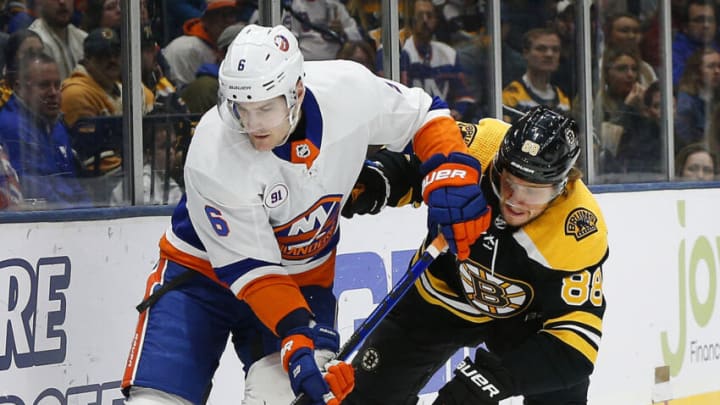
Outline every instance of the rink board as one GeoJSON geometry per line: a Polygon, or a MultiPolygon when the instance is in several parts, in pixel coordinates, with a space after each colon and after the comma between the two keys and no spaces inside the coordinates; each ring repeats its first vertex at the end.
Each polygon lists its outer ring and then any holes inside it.
{"type": "MultiPolygon", "coordinates": [[[[141,300],[147,275],[157,258],[157,241],[169,222],[166,216],[49,223],[0,224],[0,404],[87,404],[110,405],[122,399],[118,387],[137,315],[134,306],[141,300]]],[[[604,268],[604,289],[608,304],[601,349],[590,389],[590,404],[651,404],[653,399],[666,404],[720,404],[720,281],[720,216],[717,211],[720,189],[707,189],[598,194],[610,231],[610,258],[604,268]],[[656,368],[664,366],[669,373],[669,382],[655,383],[656,368]]],[[[342,222],[342,241],[339,249],[336,290],[339,297],[339,327],[343,340],[350,336],[354,326],[368,314],[405,270],[407,261],[423,237],[425,220],[423,209],[388,209],[381,215],[342,222]]],[[[242,374],[239,362],[228,352],[221,363],[210,400],[211,405],[237,404],[242,395],[242,374]]],[[[420,402],[427,403],[463,355],[458,353],[433,379],[420,402]]],[[[503,404],[522,403],[517,398],[503,404]]]]}

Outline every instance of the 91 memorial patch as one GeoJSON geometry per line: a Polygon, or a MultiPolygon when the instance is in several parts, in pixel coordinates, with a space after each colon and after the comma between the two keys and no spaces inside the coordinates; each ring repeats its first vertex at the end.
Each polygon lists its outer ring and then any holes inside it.
{"type": "Polygon", "coordinates": [[[565,234],[574,236],[577,241],[578,241],[598,231],[597,226],[597,216],[589,210],[584,208],[577,208],[570,213],[566,219],[565,224],[565,234]]]}

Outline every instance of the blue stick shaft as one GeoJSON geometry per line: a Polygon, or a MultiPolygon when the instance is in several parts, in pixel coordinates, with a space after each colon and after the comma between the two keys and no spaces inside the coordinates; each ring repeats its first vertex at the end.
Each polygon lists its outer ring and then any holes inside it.
{"type": "MultiPolygon", "coordinates": [[[[447,249],[447,243],[442,234],[439,234],[428,247],[421,257],[402,277],[393,288],[362,323],[342,346],[337,354],[336,358],[344,361],[348,359],[358,348],[394,307],[400,299],[411,287],[420,276],[439,255],[447,249]]],[[[302,392],[290,405],[306,405],[310,404],[310,399],[302,392]]]]}

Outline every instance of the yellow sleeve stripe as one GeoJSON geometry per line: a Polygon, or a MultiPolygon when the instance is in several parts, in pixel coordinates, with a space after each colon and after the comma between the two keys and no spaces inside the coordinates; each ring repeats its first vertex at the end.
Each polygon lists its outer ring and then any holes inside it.
{"type": "Polygon", "coordinates": [[[549,319],[543,323],[543,327],[546,328],[555,326],[555,324],[560,324],[568,322],[584,324],[593,328],[599,332],[602,330],[602,319],[594,314],[582,311],[574,311],[560,317],[549,319]]]}
{"type": "Polygon", "coordinates": [[[586,340],[575,332],[571,330],[541,330],[552,335],[553,335],[564,343],[578,351],[582,354],[593,364],[594,364],[597,358],[597,348],[592,345],[586,340]]]}
{"type": "Polygon", "coordinates": [[[550,319],[544,322],[542,331],[550,334],[556,337],[566,344],[572,347],[584,355],[593,365],[597,357],[597,349],[599,346],[601,336],[602,324],[601,318],[591,313],[580,311],[575,311],[559,317],[550,319]]]}

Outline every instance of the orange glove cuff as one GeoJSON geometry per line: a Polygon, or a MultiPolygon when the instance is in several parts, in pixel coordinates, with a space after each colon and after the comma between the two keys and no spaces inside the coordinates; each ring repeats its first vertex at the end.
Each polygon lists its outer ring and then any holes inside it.
{"type": "Polygon", "coordinates": [[[301,334],[288,335],[282,342],[281,355],[281,363],[286,373],[289,369],[289,362],[295,353],[297,351],[303,348],[308,348],[312,352],[314,349],[314,344],[311,338],[301,334]]]}

